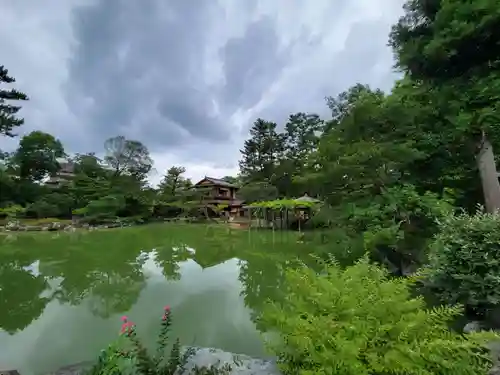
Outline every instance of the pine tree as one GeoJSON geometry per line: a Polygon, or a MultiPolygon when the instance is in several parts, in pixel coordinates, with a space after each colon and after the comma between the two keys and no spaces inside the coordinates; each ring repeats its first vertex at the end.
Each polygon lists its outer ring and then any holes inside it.
{"type": "Polygon", "coordinates": [[[242,154],[242,159],[239,164],[242,176],[248,181],[270,181],[272,177],[281,154],[283,150],[283,143],[282,138],[276,131],[277,124],[258,118],[250,130],[250,139],[246,140],[244,144],[244,148],[240,151],[242,154]]]}
{"type": "MultiPolygon", "coordinates": [[[[6,101],[28,100],[27,95],[14,89],[0,89],[0,134],[12,137],[16,135],[11,131],[24,123],[24,119],[16,116],[21,107],[10,104],[6,101]]],[[[0,83],[7,83],[7,84],[15,82],[15,79],[8,75],[8,70],[2,65],[0,65],[0,83]]]]}

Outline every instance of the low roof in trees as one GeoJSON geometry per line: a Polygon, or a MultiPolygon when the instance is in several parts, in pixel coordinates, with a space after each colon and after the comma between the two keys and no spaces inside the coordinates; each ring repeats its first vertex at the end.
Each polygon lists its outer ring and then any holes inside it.
{"type": "Polygon", "coordinates": [[[194,186],[207,185],[219,186],[223,187],[232,188],[237,188],[239,187],[235,185],[221,179],[210,177],[205,176],[205,177],[194,185],[194,186]]]}

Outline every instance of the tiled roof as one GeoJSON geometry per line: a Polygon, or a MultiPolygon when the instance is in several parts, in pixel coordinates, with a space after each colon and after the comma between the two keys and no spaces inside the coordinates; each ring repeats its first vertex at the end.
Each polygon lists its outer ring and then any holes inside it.
{"type": "Polygon", "coordinates": [[[204,180],[208,180],[209,181],[213,184],[215,185],[227,187],[231,187],[236,188],[237,186],[221,179],[205,176],[207,177],[204,178],[196,184],[194,185],[197,185],[204,180]]]}

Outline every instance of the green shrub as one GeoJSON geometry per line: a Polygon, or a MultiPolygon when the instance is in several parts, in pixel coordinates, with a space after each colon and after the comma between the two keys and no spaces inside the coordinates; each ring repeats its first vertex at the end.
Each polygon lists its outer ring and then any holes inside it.
{"type": "Polygon", "coordinates": [[[26,209],[21,206],[17,205],[11,205],[11,206],[0,208],[0,217],[12,219],[18,218],[23,216],[26,211],[26,209]]]}
{"type": "Polygon", "coordinates": [[[287,374],[309,374],[380,375],[436,375],[486,374],[491,365],[489,354],[485,348],[486,342],[498,337],[492,332],[463,335],[451,332],[447,324],[461,312],[460,307],[441,307],[426,311],[422,297],[412,298],[410,290],[411,278],[390,278],[386,270],[370,264],[366,257],[354,265],[343,270],[334,262],[326,266],[320,276],[307,267],[287,271],[287,295],[282,303],[268,303],[260,319],[266,328],[277,333],[277,337],[269,340],[268,345],[278,357],[281,369],[287,374]]]}
{"type": "Polygon", "coordinates": [[[96,200],[92,201],[87,205],[86,210],[87,208],[86,214],[89,216],[106,216],[113,217],[117,216],[117,212],[122,209],[125,205],[125,201],[123,196],[115,195],[109,195],[96,200]]]}
{"type": "Polygon", "coordinates": [[[465,214],[449,217],[440,223],[440,231],[433,244],[430,254],[429,265],[422,273],[428,287],[437,294],[441,301],[452,304],[461,303],[480,314],[500,304],[500,215],[480,212],[473,216],[465,214]]]}
{"type": "Polygon", "coordinates": [[[72,214],[78,216],[82,216],[86,215],[88,210],[87,207],[83,207],[81,208],[77,208],[72,210],[72,214]]]}
{"type": "MultiPolygon", "coordinates": [[[[167,356],[167,350],[170,330],[172,323],[172,314],[169,306],[165,306],[157,342],[156,352],[153,354],[149,353],[138,337],[136,331],[136,325],[125,316],[122,317],[122,325],[119,338],[106,349],[102,351],[93,367],[88,370],[86,375],[171,375],[183,373],[188,360],[195,352],[194,348],[189,348],[185,351],[181,351],[180,343],[178,339],[174,341],[167,356]]],[[[202,367],[194,366],[192,372],[196,375],[227,375],[231,369],[230,366],[223,366],[219,368],[213,365],[209,367],[202,367]]]]}
{"type": "Polygon", "coordinates": [[[43,199],[41,199],[29,205],[26,212],[38,218],[57,217],[62,213],[60,209],[57,205],[51,203],[43,199]]]}

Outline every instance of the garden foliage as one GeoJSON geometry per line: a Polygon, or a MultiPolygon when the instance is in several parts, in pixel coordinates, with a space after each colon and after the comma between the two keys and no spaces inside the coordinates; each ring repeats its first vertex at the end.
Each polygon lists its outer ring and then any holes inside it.
{"type": "Polygon", "coordinates": [[[369,263],[366,258],[343,270],[334,262],[326,265],[320,277],[311,269],[307,267],[287,271],[288,295],[282,303],[269,303],[261,319],[267,329],[277,331],[278,338],[269,341],[269,346],[278,356],[281,368],[285,374],[304,374],[384,375],[388,374],[401,375],[447,375],[486,374],[491,365],[488,353],[485,348],[487,341],[497,336],[491,332],[463,335],[449,331],[449,322],[463,311],[460,307],[439,307],[429,310],[425,308],[423,298],[412,298],[410,290],[411,279],[390,278],[385,270],[369,263]]]}
{"type": "MultiPolygon", "coordinates": [[[[122,325],[119,338],[106,349],[102,351],[95,365],[88,371],[87,375],[165,375],[184,374],[186,364],[188,360],[196,351],[192,348],[181,350],[180,342],[177,338],[170,347],[169,344],[169,335],[172,323],[172,317],[170,307],[166,305],[162,318],[160,332],[159,332],[155,354],[150,354],[137,335],[135,324],[129,320],[126,316],[122,317],[122,325]],[[169,355],[166,354],[169,348],[169,355]]],[[[194,366],[192,372],[197,375],[210,375],[225,374],[229,369],[225,367],[219,368],[214,366],[208,367],[200,367],[194,366]]]]}
{"type": "Polygon", "coordinates": [[[450,216],[440,223],[440,231],[433,245],[430,256],[430,264],[422,273],[430,287],[443,302],[451,304],[461,303],[479,313],[484,313],[491,308],[499,305],[500,301],[500,215],[480,212],[472,216],[465,214],[450,216]]]}

